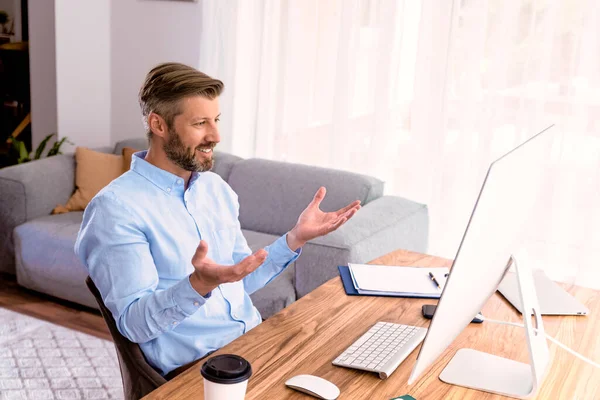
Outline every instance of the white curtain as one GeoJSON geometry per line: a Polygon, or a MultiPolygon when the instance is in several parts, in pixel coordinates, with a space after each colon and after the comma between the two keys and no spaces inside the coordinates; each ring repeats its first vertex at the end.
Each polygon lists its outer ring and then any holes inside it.
{"type": "Polygon", "coordinates": [[[600,8],[596,0],[529,0],[380,1],[304,0],[226,1],[204,0],[199,69],[225,81],[226,91],[222,97],[223,125],[223,148],[244,157],[258,157],[337,168],[376,176],[386,182],[386,192],[428,204],[430,212],[430,253],[453,259],[490,162],[548,125],[556,123],[555,143],[546,163],[553,179],[544,183],[542,197],[531,219],[527,237],[517,255],[520,263],[526,262],[533,268],[543,268],[553,278],[580,285],[600,288],[600,195],[600,8]]]}

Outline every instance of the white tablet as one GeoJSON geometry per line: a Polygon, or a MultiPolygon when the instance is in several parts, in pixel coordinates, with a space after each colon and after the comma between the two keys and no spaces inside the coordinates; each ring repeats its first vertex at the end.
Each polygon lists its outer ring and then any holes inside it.
{"type": "MultiPolygon", "coordinates": [[[[534,279],[535,287],[542,315],[587,315],[590,311],[575,298],[555,282],[549,279],[541,269],[532,271],[534,279]]],[[[519,312],[523,313],[518,290],[518,286],[515,272],[508,272],[500,284],[498,290],[519,312]]]]}

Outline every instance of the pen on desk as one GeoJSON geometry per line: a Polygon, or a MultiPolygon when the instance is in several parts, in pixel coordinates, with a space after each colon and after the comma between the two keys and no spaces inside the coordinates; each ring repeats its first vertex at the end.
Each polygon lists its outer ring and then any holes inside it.
{"type": "Polygon", "coordinates": [[[430,279],[435,283],[438,289],[442,289],[441,288],[439,284],[434,275],[430,272],[429,273],[430,279]]]}

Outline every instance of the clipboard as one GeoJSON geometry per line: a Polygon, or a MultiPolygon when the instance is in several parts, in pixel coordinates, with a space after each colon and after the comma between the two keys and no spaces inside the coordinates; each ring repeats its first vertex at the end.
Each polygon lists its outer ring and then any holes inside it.
{"type": "Polygon", "coordinates": [[[348,266],[338,266],[338,270],[341,278],[344,289],[347,295],[352,296],[372,296],[387,297],[410,298],[418,298],[439,299],[441,295],[441,292],[437,294],[425,294],[421,295],[415,294],[395,293],[397,294],[390,293],[368,294],[360,294],[356,289],[353,284],[352,278],[348,266]]]}

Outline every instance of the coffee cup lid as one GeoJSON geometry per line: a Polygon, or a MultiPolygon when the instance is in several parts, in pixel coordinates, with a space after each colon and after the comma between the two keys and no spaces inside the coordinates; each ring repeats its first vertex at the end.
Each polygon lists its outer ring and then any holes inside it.
{"type": "Polygon", "coordinates": [[[242,357],[231,354],[222,354],[209,359],[201,366],[201,373],[204,378],[212,382],[224,384],[233,384],[242,382],[250,378],[252,371],[250,363],[242,357]]]}

